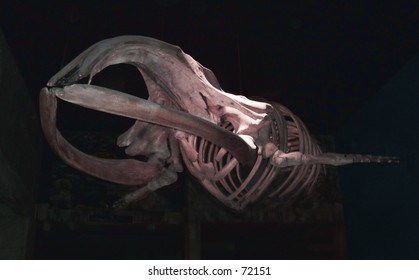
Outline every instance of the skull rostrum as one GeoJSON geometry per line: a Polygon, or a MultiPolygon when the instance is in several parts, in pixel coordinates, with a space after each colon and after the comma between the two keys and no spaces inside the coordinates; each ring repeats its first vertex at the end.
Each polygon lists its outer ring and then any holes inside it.
{"type": "Polygon", "coordinates": [[[40,108],[42,128],[48,142],[55,152],[70,166],[101,179],[125,185],[138,186],[135,191],[124,196],[116,205],[121,206],[142,198],[151,192],[175,182],[179,173],[186,167],[208,192],[229,208],[240,210],[261,198],[290,198],[309,191],[324,168],[324,164],[339,165],[357,162],[389,162],[398,160],[394,158],[355,155],[323,154],[311,138],[303,123],[287,108],[277,103],[253,101],[245,97],[224,92],[212,71],[204,67],[176,46],[152,38],[137,36],[122,36],[99,42],[86,50],[51,78],[40,94],[40,108]],[[56,127],[57,98],[88,108],[134,119],[134,125],[117,139],[117,145],[124,148],[127,155],[147,157],[147,162],[134,159],[104,159],[85,154],[75,148],[64,139],[56,127]],[[108,66],[122,63],[134,65],[144,78],[149,94],[148,100],[110,89],[91,85],[91,81],[94,76],[108,66]],[[83,78],[90,78],[87,84],[80,83],[83,78]]]}

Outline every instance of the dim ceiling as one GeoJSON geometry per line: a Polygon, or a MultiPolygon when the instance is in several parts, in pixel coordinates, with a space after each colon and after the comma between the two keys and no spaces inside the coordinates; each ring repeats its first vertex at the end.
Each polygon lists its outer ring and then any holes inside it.
{"type": "Polygon", "coordinates": [[[0,26],[20,68],[28,88],[36,103],[39,90],[53,74],[90,45],[102,39],[125,34],[149,36],[177,45],[216,74],[224,90],[249,96],[257,96],[280,102],[298,114],[314,133],[333,133],[369,98],[377,92],[419,49],[419,1],[212,1],[208,0],[108,1],[16,1],[3,0],[0,9],[0,26]]]}

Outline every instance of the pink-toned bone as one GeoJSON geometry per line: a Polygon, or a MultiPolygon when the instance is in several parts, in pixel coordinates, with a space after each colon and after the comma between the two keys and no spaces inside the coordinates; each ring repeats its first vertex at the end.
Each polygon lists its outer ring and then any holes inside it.
{"type": "Polygon", "coordinates": [[[234,123],[241,126],[235,128],[236,134],[252,138],[256,141],[263,141],[257,145],[262,146],[266,144],[265,137],[259,137],[260,131],[270,124],[264,120],[271,108],[270,104],[250,100],[243,96],[237,96],[222,91],[212,71],[204,67],[188,55],[183,52],[180,48],[152,38],[137,36],[122,36],[99,42],[86,50],[50,79],[48,86],[55,86],[72,84],[85,77],[91,78],[109,65],[127,63],[136,66],[143,75],[147,86],[149,90],[150,100],[155,101],[164,94],[168,104],[173,104],[193,115],[219,125],[224,122],[224,118],[237,119],[234,123]],[[234,117],[228,112],[235,109],[234,117]]]}
{"type": "Polygon", "coordinates": [[[78,169],[103,179],[126,184],[138,183],[146,185],[125,196],[116,204],[125,205],[177,180],[177,173],[182,171],[182,161],[188,169],[215,198],[232,209],[241,210],[267,193],[270,198],[292,198],[312,189],[320,173],[325,171],[324,165],[340,165],[361,162],[397,162],[398,158],[322,153],[311,137],[303,122],[288,109],[279,103],[254,101],[245,97],[224,92],[212,71],[204,67],[177,47],[155,39],[138,36],[122,36],[99,42],[82,53],[50,79],[48,86],[41,91],[41,119],[46,137],[53,149],[68,163],[78,169]],[[94,158],[81,153],[68,144],[55,128],[55,118],[56,102],[55,97],[88,108],[135,119],[135,124],[118,139],[117,144],[126,148],[126,153],[132,156],[140,155],[149,158],[147,163],[132,160],[112,161],[94,158]],[[90,85],[92,78],[107,66],[120,63],[128,63],[135,66],[144,78],[149,94],[149,101],[117,91],[90,85]],[[89,84],[77,84],[81,79],[89,76],[89,84]]]}
{"type": "Polygon", "coordinates": [[[163,107],[158,104],[121,92],[109,89],[91,85],[74,84],[74,85],[64,87],[63,89],[52,89],[58,98],[84,107],[131,118],[180,130],[202,137],[218,145],[222,146],[229,151],[240,161],[244,163],[251,161],[255,153],[240,137],[206,120],[186,113],[178,110],[163,107]]]}
{"type": "Polygon", "coordinates": [[[79,170],[104,180],[126,185],[140,185],[147,184],[161,172],[161,165],[157,163],[146,163],[130,159],[121,160],[107,159],[103,159],[84,154],[76,149],[64,139],[60,133],[56,128],[56,117],[57,101],[54,94],[50,93],[48,88],[41,89],[40,100],[40,106],[41,122],[44,134],[49,144],[60,157],[69,165],[79,170]]]}
{"type": "Polygon", "coordinates": [[[316,155],[304,154],[300,152],[295,152],[285,153],[279,150],[277,150],[272,156],[271,161],[274,165],[282,168],[292,166],[304,165],[317,164],[322,164],[335,166],[339,166],[351,164],[356,163],[386,163],[399,162],[399,159],[395,157],[375,156],[370,155],[350,154],[346,154],[324,153],[316,155]]]}

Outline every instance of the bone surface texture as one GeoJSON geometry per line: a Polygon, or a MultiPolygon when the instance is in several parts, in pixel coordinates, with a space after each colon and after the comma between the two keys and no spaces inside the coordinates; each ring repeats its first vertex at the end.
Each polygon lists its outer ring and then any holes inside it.
{"type": "Polygon", "coordinates": [[[253,101],[245,97],[223,92],[214,74],[176,46],[152,38],[137,36],[122,36],[99,42],[87,49],[51,78],[40,94],[41,121],[45,136],[53,150],[70,166],[102,179],[126,185],[136,186],[137,190],[123,197],[116,205],[123,206],[142,198],[151,192],[174,183],[185,167],[209,193],[227,207],[242,211],[246,206],[259,200],[289,199],[310,191],[326,165],[340,165],[358,162],[393,162],[396,158],[355,155],[323,154],[300,119],[284,106],[278,103],[253,101]],[[56,127],[57,98],[87,108],[132,119],[134,125],[117,139],[117,145],[125,148],[126,153],[133,158],[118,160],[97,158],[80,152],[64,139],[56,127]],[[145,80],[149,95],[147,100],[118,91],[90,84],[95,75],[110,65],[123,63],[134,65],[145,80]],[[136,157],[147,160],[140,161],[136,157]]]}

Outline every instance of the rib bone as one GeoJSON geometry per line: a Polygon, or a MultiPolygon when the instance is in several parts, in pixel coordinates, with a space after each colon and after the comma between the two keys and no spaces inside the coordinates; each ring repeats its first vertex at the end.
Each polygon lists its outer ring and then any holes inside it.
{"type": "Polygon", "coordinates": [[[325,171],[324,165],[340,165],[361,162],[397,162],[398,158],[323,153],[311,137],[303,122],[287,108],[277,103],[254,101],[245,97],[224,92],[212,71],[204,67],[176,46],[155,39],[139,36],[122,36],[99,42],[82,53],[50,79],[46,88],[42,89],[40,99],[41,120],[45,135],[49,143],[59,156],[71,166],[102,179],[129,185],[141,185],[136,191],[123,197],[117,204],[123,206],[177,180],[178,172],[182,171],[182,162],[208,192],[226,206],[236,210],[242,210],[262,197],[285,199],[292,199],[312,189],[319,175],[325,171]],[[134,119],[136,123],[117,140],[118,145],[126,148],[126,153],[131,156],[145,156],[148,162],[132,160],[105,160],[86,155],[75,149],[64,139],[56,128],[56,97],[84,107],[134,119]],[[149,101],[122,92],[91,85],[94,76],[108,66],[122,63],[127,63],[135,66],[144,78],[149,94],[149,101]],[[88,84],[80,84],[83,78],[89,78],[88,84]]]}

